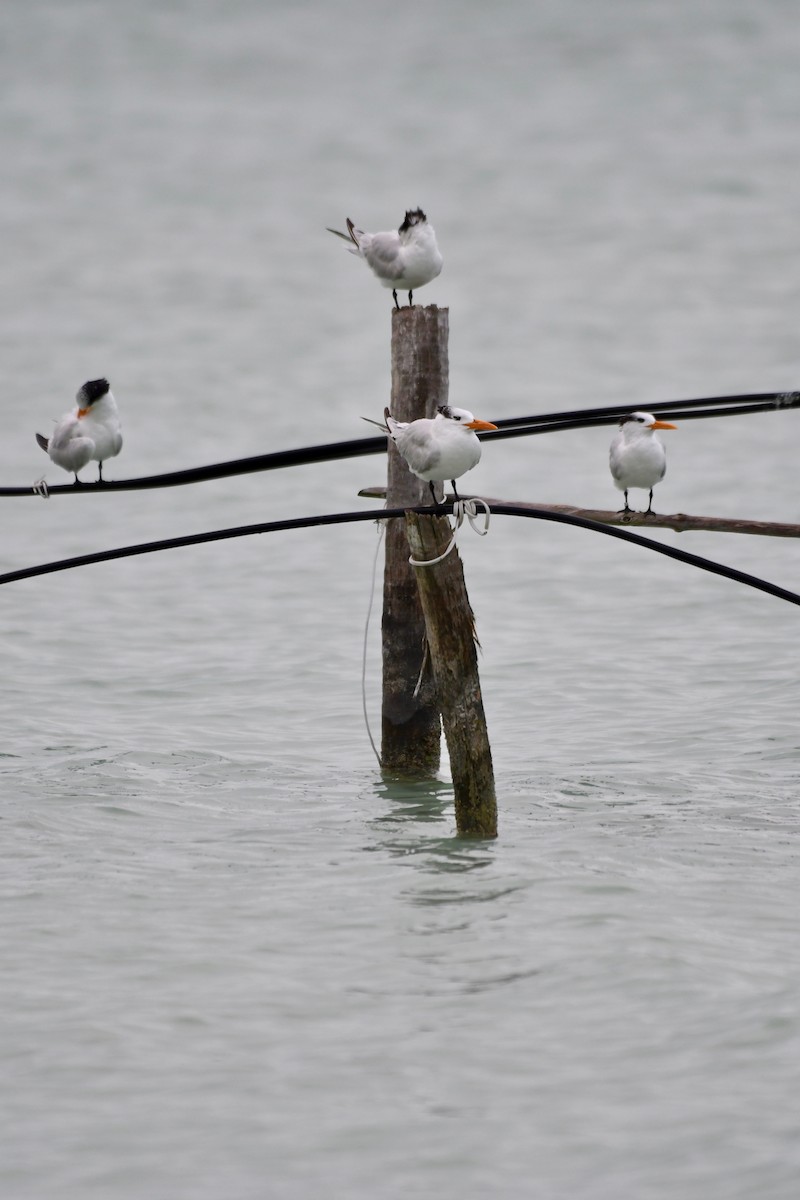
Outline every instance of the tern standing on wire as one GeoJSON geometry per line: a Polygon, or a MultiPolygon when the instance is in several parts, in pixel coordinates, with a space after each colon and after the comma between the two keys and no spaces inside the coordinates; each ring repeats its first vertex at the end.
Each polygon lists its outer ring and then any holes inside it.
{"type": "Polygon", "coordinates": [[[449,406],[440,406],[435,419],[421,418],[409,423],[395,421],[387,408],[384,415],[388,432],[414,475],[429,483],[434,505],[438,506],[434,483],[450,480],[457,500],[458,496],[455,480],[477,465],[481,457],[481,446],[476,434],[477,430],[496,430],[497,426],[489,422],[475,419],[470,411],[449,406]]]}
{"type": "Polygon", "coordinates": [[[52,461],[62,468],[75,473],[75,482],[79,484],[78,473],[89,461],[96,460],[99,465],[99,482],[103,482],[102,467],[104,461],[119,454],[122,444],[122,432],[116,404],[107,379],[103,378],[86,382],[76,394],[77,408],[63,416],[57,423],[54,431],[49,439],[38,433],[36,439],[41,448],[47,452],[52,461]]]}
{"type": "Polygon", "coordinates": [[[350,252],[364,259],[383,286],[392,289],[395,306],[400,309],[396,289],[408,291],[409,306],[413,306],[413,291],[430,282],[441,273],[443,262],[433,227],[428,223],[425,213],[419,208],[406,212],[404,220],[397,231],[369,233],[356,228],[350,218],[346,220],[347,234],[328,227],[328,231],[351,243],[350,252]]]}
{"type": "Polygon", "coordinates": [[[625,503],[622,512],[629,513],[628,490],[633,487],[649,490],[649,504],[646,513],[652,513],[653,487],[663,479],[666,471],[666,450],[654,430],[661,429],[676,429],[675,425],[658,420],[650,412],[637,411],[620,418],[619,431],[612,439],[609,458],[612,477],[617,488],[623,491],[625,503]]]}

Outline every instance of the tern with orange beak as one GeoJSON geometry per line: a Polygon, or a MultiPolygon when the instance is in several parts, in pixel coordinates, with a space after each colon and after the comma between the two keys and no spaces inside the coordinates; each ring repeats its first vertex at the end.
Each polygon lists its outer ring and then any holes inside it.
{"type": "Polygon", "coordinates": [[[409,423],[397,422],[386,408],[385,413],[386,428],[413,474],[429,483],[434,504],[438,507],[434,483],[450,480],[457,500],[458,496],[455,480],[477,465],[481,457],[481,446],[475,431],[488,431],[497,429],[496,425],[476,418],[467,410],[445,405],[438,408],[437,416],[432,419],[421,418],[409,423]]]}
{"type": "Polygon", "coordinates": [[[99,482],[102,482],[102,466],[104,461],[118,454],[122,446],[122,432],[116,403],[106,378],[87,381],[76,394],[77,408],[63,416],[57,423],[49,440],[39,433],[35,435],[38,444],[58,466],[75,474],[75,482],[79,484],[78,473],[89,461],[96,460],[99,465],[99,482]]]}
{"type": "Polygon", "coordinates": [[[649,504],[646,513],[652,513],[653,487],[663,479],[666,471],[666,451],[655,431],[659,429],[675,429],[676,425],[656,419],[652,413],[636,411],[621,418],[619,422],[619,430],[612,440],[610,448],[610,469],[616,487],[623,491],[625,503],[623,513],[631,513],[628,501],[628,491],[632,488],[649,490],[649,504]]]}

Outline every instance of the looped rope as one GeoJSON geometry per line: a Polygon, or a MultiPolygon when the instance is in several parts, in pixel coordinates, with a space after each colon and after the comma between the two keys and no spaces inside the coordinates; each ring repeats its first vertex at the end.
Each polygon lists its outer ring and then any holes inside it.
{"type": "Polygon", "coordinates": [[[431,560],[415,560],[412,556],[408,560],[411,566],[419,567],[435,565],[443,561],[455,546],[458,532],[466,516],[473,531],[480,536],[485,536],[489,530],[491,511],[486,501],[478,497],[467,500],[456,500],[453,505],[453,513],[456,522],[452,538],[444,552],[439,556],[431,560]],[[483,528],[479,528],[477,522],[483,517],[483,528]],[[484,513],[479,513],[476,505],[482,505],[484,513]]]}
{"type": "Polygon", "coordinates": [[[48,486],[44,476],[43,476],[33,482],[32,488],[33,492],[43,498],[50,499],[48,486]]]}

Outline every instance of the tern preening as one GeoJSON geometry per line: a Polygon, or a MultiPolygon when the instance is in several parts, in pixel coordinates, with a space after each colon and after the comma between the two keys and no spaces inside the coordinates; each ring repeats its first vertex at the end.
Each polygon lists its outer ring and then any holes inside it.
{"type": "Polygon", "coordinates": [[[666,467],[666,451],[655,431],[659,429],[675,429],[676,425],[658,420],[650,412],[636,411],[621,418],[619,422],[620,427],[611,442],[609,459],[611,473],[616,487],[623,491],[625,503],[622,512],[629,513],[628,490],[634,488],[649,490],[649,504],[646,513],[652,513],[653,487],[664,478],[666,467]]]}
{"type": "Polygon", "coordinates": [[[421,418],[409,423],[396,421],[386,408],[385,415],[386,428],[413,474],[429,483],[434,505],[438,506],[434,483],[450,480],[457,500],[458,496],[455,480],[477,465],[481,457],[481,446],[476,434],[476,430],[494,430],[498,427],[490,422],[475,419],[472,413],[466,410],[449,406],[440,406],[435,419],[421,418]]]}
{"type": "Polygon", "coordinates": [[[413,291],[427,284],[439,275],[442,269],[443,259],[438,247],[434,230],[421,209],[406,211],[404,220],[399,229],[385,232],[369,233],[356,228],[350,218],[346,220],[347,234],[328,227],[328,231],[352,244],[349,248],[350,252],[364,259],[383,286],[391,288],[396,308],[400,307],[397,297],[397,289],[408,291],[410,307],[413,303],[413,291]]]}
{"type": "Polygon", "coordinates": [[[77,408],[63,416],[57,423],[54,431],[49,439],[38,433],[36,439],[41,448],[47,452],[52,461],[62,468],[75,474],[75,482],[79,484],[78,473],[89,461],[96,460],[99,465],[99,481],[102,482],[102,466],[104,461],[119,454],[122,444],[122,432],[116,404],[108,380],[103,378],[85,382],[76,394],[77,408]]]}

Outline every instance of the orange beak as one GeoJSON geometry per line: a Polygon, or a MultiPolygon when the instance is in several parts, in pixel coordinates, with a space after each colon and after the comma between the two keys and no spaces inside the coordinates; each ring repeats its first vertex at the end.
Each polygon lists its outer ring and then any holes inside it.
{"type": "Polygon", "coordinates": [[[498,429],[498,427],[492,423],[476,419],[471,422],[467,423],[465,427],[475,430],[489,431],[498,429]]]}
{"type": "Polygon", "coordinates": [[[649,427],[652,429],[675,429],[678,427],[676,425],[658,420],[657,420],[649,427]]]}
{"type": "Polygon", "coordinates": [[[90,411],[88,407],[86,408],[79,408],[77,412],[78,419],[79,418],[85,417],[88,413],[90,411]]]}

